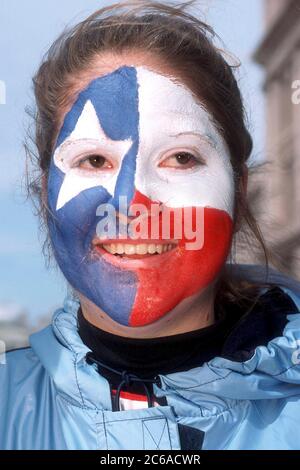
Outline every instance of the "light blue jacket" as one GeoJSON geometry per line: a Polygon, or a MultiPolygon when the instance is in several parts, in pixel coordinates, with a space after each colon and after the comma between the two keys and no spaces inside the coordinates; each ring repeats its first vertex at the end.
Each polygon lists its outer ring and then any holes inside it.
{"type": "MultiPolygon", "coordinates": [[[[281,335],[272,339],[265,345],[256,347],[252,356],[243,362],[216,357],[203,365],[188,371],[160,376],[161,388],[154,384],[155,395],[167,397],[167,405],[137,410],[113,411],[108,381],[99,374],[94,366],[87,364],[85,357],[88,350],[78,335],[76,317],[79,302],[68,297],[63,308],[54,314],[52,325],[30,337],[31,347],[7,353],[6,364],[0,365],[0,449],[99,449],[103,450],[158,449],[181,449],[181,434],[183,429],[191,436],[196,432],[191,449],[201,448],[199,436],[203,439],[202,449],[300,449],[300,313],[281,312],[286,317],[287,323],[281,335]]],[[[287,279],[274,273],[273,278],[290,296],[299,309],[300,301],[300,286],[287,279]]],[[[258,280],[259,275],[250,269],[241,267],[240,274],[258,280]]]]}

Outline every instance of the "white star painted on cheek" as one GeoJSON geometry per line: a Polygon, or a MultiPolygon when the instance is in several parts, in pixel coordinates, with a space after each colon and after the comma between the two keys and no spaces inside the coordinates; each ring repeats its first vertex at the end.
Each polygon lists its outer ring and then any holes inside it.
{"type": "Polygon", "coordinates": [[[101,126],[92,102],[88,100],[85,105],[73,131],[68,137],[56,150],[54,154],[54,164],[66,175],[59,192],[56,206],[56,210],[61,209],[64,205],[83,191],[93,187],[102,186],[113,196],[114,190],[118,174],[118,170],[84,170],[77,165],[84,157],[93,154],[99,154],[110,159],[111,156],[119,169],[121,166],[121,161],[128,152],[132,144],[132,140],[128,139],[121,141],[116,141],[109,138],[104,132],[101,126]]]}

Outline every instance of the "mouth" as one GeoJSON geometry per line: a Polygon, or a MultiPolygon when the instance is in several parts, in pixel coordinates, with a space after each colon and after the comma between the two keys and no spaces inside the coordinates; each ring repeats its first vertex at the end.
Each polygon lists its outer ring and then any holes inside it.
{"type": "Polygon", "coordinates": [[[110,255],[116,259],[129,260],[137,260],[141,259],[163,257],[176,249],[178,242],[173,240],[163,241],[150,241],[148,240],[141,243],[137,240],[133,240],[124,242],[116,241],[103,241],[95,240],[93,243],[94,248],[101,254],[106,254],[110,255]]]}

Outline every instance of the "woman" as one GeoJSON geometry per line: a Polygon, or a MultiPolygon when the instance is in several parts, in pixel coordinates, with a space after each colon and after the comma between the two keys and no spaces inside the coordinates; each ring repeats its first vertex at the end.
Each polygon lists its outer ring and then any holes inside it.
{"type": "Polygon", "coordinates": [[[38,192],[54,255],[61,270],[73,291],[62,308],[56,312],[49,327],[31,336],[29,348],[7,353],[7,365],[1,368],[1,449],[293,449],[300,448],[299,404],[300,384],[299,361],[299,285],[279,274],[268,274],[264,267],[231,266],[226,261],[232,252],[236,235],[244,221],[261,243],[259,230],[246,202],[247,170],[246,162],[251,152],[251,138],[246,128],[242,100],[231,68],[214,45],[211,28],[179,8],[140,2],[102,9],[61,36],[49,50],[34,79],[34,86],[37,105],[36,134],[41,180],[38,192]]]}

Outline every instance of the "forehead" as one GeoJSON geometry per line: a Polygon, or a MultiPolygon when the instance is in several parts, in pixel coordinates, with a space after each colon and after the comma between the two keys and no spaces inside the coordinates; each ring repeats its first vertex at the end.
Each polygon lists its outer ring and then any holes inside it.
{"type": "Polygon", "coordinates": [[[155,72],[143,66],[123,66],[108,74],[91,81],[85,89],[80,92],[76,101],[71,109],[66,115],[56,143],[56,148],[70,137],[74,139],[84,137],[85,132],[87,138],[93,127],[91,122],[96,116],[106,136],[113,140],[137,139],[139,126],[142,122],[146,124],[149,130],[157,130],[168,135],[173,132],[197,131],[203,134],[212,134],[216,133],[209,114],[186,86],[175,78],[155,72]],[[76,127],[81,117],[80,136],[76,127]],[[87,103],[91,102],[92,106],[86,107],[87,103]]]}

